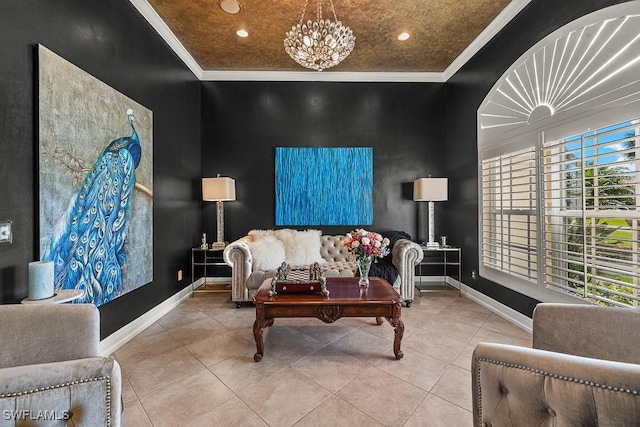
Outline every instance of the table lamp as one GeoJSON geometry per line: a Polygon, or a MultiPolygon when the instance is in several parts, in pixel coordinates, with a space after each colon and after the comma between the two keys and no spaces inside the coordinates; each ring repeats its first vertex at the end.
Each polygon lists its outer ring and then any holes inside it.
{"type": "Polygon", "coordinates": [[[448,197],[447,184],[447,178],[432,178],[420,178],[414,181],[413,194],[413,201],[428,201],[429,217],[429,240],[427,243],[427,249],[438,249],[440,246],[438,242],[434,240],[434,201],[446,201],[448,197]]]}
{"type": "Polygon", "coordinates": [[[202,201],[217,201],[217,229],[216,242],[212,244],[212,249],[223,249],[226,245],[224,238],[224,214],[223,201],[236,201],[235,188],[235,180],[228,177],[221,177],[219,173],[216,178],[202,178],[202,201]]]}

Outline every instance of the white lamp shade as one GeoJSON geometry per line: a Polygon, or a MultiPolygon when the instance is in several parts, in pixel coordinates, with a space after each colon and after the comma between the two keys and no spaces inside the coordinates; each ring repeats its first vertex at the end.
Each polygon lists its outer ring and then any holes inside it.
{"type": "Polygon", "coordinates": [[[231,201],[236,200],[235,187],[235,180],[228,177],[218,177],[214,178],[202,178],[202,201],[231,201]]]}
{"type": "Polygon", "coordinates": [[[413,192],[413,201],[446,201],[448,198],[448,178],[420,178],[414,181],[413,192]]]}

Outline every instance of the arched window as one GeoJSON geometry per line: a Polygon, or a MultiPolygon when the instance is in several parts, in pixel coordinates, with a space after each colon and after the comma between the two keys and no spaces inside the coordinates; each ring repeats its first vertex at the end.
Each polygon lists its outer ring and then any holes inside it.
{"type": "Polygon", "coordinates": [[[640,208],[640,1],[632,1],[597,11],[568,24],[543,39],[518,59],[493,87],[478,110],[480,275],[542,301],[571,302],[588,301],[602,304],[638,307],[640,300],[640,254],[639,250],[640,208]]]}

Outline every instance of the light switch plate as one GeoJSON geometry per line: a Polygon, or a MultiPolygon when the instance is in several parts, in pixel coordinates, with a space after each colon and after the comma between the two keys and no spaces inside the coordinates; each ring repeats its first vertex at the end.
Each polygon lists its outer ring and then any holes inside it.
{"type": "Polygon", "coordinates": [[[10,221],[6,221],[4,222],[0,222],[0,243],[12,243],[12,222],[10,221]]]}

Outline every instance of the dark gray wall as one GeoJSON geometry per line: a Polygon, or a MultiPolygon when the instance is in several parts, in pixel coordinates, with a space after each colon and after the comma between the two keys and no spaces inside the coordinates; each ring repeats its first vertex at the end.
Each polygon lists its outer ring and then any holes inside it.
{"type": "Polygon", "coordinates": [[[127,0],[3,0],[0,4],[0,161],[0,220],[12,219],[14,227],[14,243],[0,245],[0,298],[3,303],[17,302],[28,295],[28,262],[38,259],[37,158],[37,102],[34,88],[37,80],[36,44],[40,43],[109,85],[152,110],[154,114],[154,281],[101,307],[101,337],[107,336],[174,294],[188,284],[189,248],[198,242],[201,218],[199,196],[200,158],[200,94],[198,81],[127,0]],[[185,281],[177,283],[177,271],[180,267],[185,271],[185,281]]]}
{"type": "MultiPolygon", "coordinates": [[[[213,176],[217,173],[236,179],[237,201],[225,203],[225,236],[228,241],[239,238],[254,228],[274,228],[275,221],[274,156],[276,147],[302,146],[319,147],[372,146],[374,155],[374,224],[366,228],[378,230],[404,230],[417,239],[426,239],[426,205],[412,202],[412,181],[430,174],[441,177],[444,172],[444,143],[442,138],[443,84],[418,83],[253,82],[204,82],[202,86],[202,111],[203,127],[202,166],[203,176],[213,176]]],[[[215,203],[203,206],[203,230],[215,236],[215,203]]],[[[312,227],[321,229],[326,233],[343,233],[354,227],[312,227]]]]}
{"type": "Polygon", "coordinates": [[[591,12],[623,1],[587,0],[534,0],[491,41],[450,79],[446,85],[446,123],[445,132],[447,144],[446,175],[450,178],[449,185],[450,196],[447,205],[448,232],[452,242],[462,245],[463,257],[463,282],[494,299],[530,317],[537,301],[479,277],[475,280],[471,278],[471,270],[479,271],[478,252],[478,200],[477,109],[492,87],[512,63],[542,38],[569,22],[591,12]]]}

